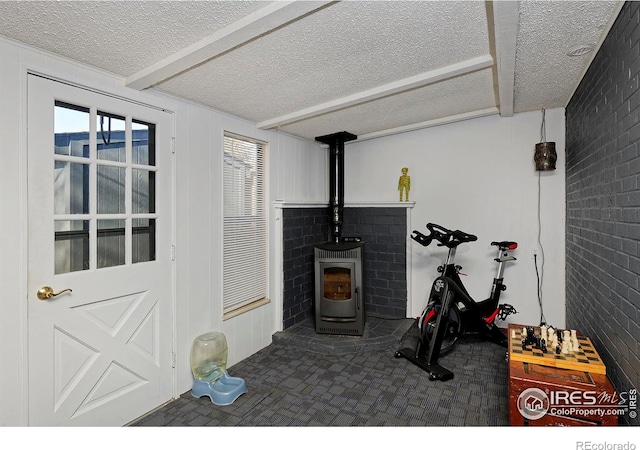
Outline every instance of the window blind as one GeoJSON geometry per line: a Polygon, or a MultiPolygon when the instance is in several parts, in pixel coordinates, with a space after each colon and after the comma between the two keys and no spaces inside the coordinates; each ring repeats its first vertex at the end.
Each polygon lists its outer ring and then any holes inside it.
{"type": "Polygon", "coordinates": [[[224,193],[223,256],[223,314],[228,313],[267,296],[267,226],[265,210],[263,175],[264,143],[225,133],[224,138],[223,189],[224,193]]]}

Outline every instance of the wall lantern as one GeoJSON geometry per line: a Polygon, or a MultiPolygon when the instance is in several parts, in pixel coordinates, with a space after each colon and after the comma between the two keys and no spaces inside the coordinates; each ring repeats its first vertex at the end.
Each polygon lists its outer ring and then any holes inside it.
{"type": "Polygon", "coordinates": [[[551,171],[556,169],[556,165],[557,155],[555,147],[555,142],[546,142],[545,110],[543,107],[542,112],[541,137],[541,142],[535,145],[534,162],[537,171],[551,171]]]}

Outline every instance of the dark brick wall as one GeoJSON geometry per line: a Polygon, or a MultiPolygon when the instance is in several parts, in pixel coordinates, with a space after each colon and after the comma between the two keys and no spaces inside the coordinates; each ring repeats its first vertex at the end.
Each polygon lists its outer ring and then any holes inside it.
{"type": "Polygon", "coordinates": [[[314,311],[314,245],[328,240],[329,224],[327,208],[284,208],[283,216],[283,328],[286,329],[312,316],[314,311]]]}
{"type": "MultiPolygon", "coordinates": [[[[405,318],[407,298],[406,249],[406,208],[345,208],[342,236],[360,236],[364,243],[364,301],[366,315],[393,318],[405,318]]],[[[283,213],[283,265],[284,279],[283,302],[283,328],[285,329],[314,315],[314,283],[313,250],[314,244],[328,241],[329,223],[327,208],[284,208],[283,213]]]]}
{"type": "Polygon", "coordinates": [[[356,236],[361,237],[364,244],[364,265],[363,269],[364,285],[364,301],[366,314],[386,318],[406,318],[407,291],[406,254],[407,225],[406,221],[407,209],[390,207],[385,208],[369,207],[362,208],[345,208],[342,236],[356,236]]]}
{"type": "MultiPolygon", "coordinates": [[[[640,387],[640,284],[640,89],[640,3],[627,2],[566,109],[566,290],[567,326],[579,330],[592,338],[607,367],[608,375],[618,392],[640,387]]],[[[637,425],[639,421],[626,415],[620,421],[637,425]]]]}

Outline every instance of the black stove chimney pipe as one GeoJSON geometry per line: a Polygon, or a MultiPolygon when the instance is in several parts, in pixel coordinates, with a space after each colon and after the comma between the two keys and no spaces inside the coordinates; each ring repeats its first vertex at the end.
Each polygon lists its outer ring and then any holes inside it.
{"type": "Polygon", "coordinates": [[[344,143],[353,140],[358,139],[356,135],[344,131],[328,135],[316,137],[315,140],[329,145],[330,151],[329,172],[330,170],[330,202],[329,209],[331,228],[331,239],[335,244],[340,242],[343,219],[344,193],[344,143]]]}

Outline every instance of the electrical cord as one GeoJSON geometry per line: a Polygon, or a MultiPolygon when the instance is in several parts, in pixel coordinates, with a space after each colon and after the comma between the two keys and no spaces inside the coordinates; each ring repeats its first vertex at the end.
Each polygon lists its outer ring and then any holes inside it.
{"type": "Polygon", "coordinates": [[[546,142],[546,131],[545,114],[545,110],[543,106],[542,111],[542,118],[540,134],[540,143],[546,142]]]}
{"type": "Polygon", "coordinates": [[[537,239],[540,250],[541,258],[541,264],[540,271],[538,271],[537,254],[534,254],[534,262],[537,280],[537,294],[540,311],[540,326],[546,325],[546,319],[543,311],[542,292],[542,288],[544,273],[544,249],[541,240],[541,229],[542,225],[541,220],[541,176],[539,171],[538,173],[538,234],[537,239]]]}
{"type": "Polygon", "coordinates": [[[536,272],[538,287],[538,301],[540,308],[540,326],[545,325],[546,325],[546,320],[544,316],[543,310],[542,299],[542,293],[541,278],[540,274],[538,270],[537,259],[537,255],[534,254],[534,263],[536,272]]]}

